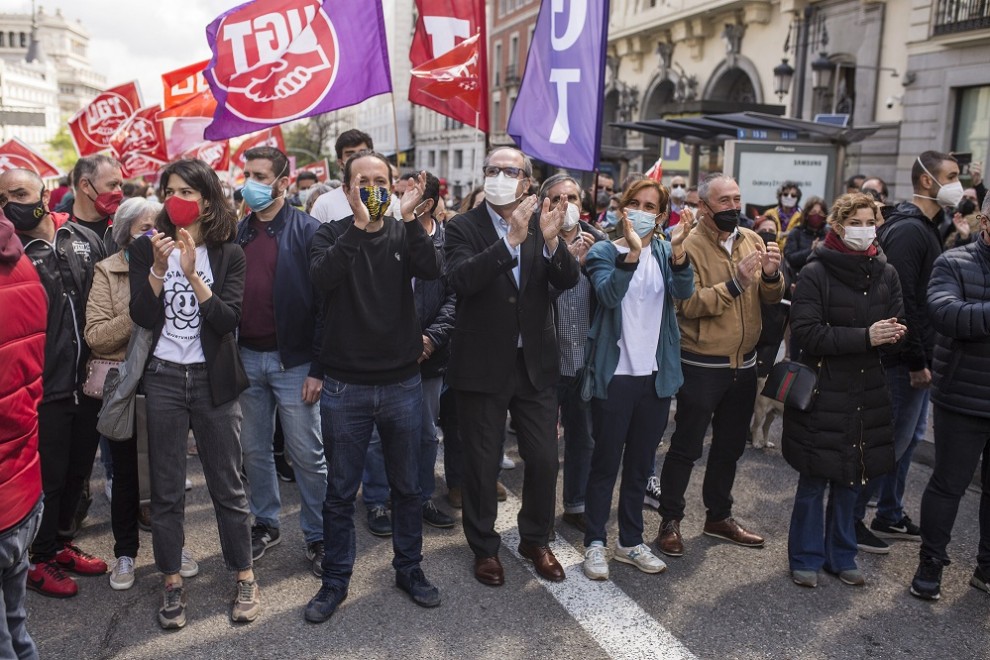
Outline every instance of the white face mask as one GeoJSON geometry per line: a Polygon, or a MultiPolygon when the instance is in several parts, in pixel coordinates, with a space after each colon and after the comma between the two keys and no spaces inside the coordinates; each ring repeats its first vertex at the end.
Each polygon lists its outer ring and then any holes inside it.
{"type": "Polygon", "coordinates": [[[788,195],[784,195],[781,199],[781,205],[785,208],[793,208],[797,203],[797,198],[793,196],[788,195]]]}
{"type": "Polygon", "coordinates": [[[569,231],[578,226],[580,218],[580,210],[576,204],[568,202],[564,221],[562,227],[564,231],[569,231]]]}
{"type": "MultiPolygon", "coordinates": [[[[961,200],[964,194],[964,189],[961,182],[957,181],[947,184],[941,184],[937,179],[924,165],[919,157],[917,161],[922,168],[936,183],[939,187],[938,193],[934,199],[942,206],[955,207],[961,200]]],[[[922,195],[915,195],[927,199],[932,199],[934,198],[922,195]]]]}
{"type": "Polygon", "coordinates": [[[517,191],[518,185],[520,180],[506,176],[504,172],[500,172],[496,177],[486,177],[484,186],[485,198],[487,202],[495,206],[504,206],[514,203],[518,198],[517,191]]]}
{"type": "Polygon", "coordinates": [[[845,226],[842,240],[850,249],[862,252],[867,250],[874,243],[876,236],[876,226],[870,226],[860,227],[856,226],[845,226]]]}
{"type": "Polygon", "coordinates": [[[676,187],[671,189],[670,195],[671,199],[676,201],[679,203],[683,203],[687,196],[687,192],[685,188],[681,187],[676,187]]]}

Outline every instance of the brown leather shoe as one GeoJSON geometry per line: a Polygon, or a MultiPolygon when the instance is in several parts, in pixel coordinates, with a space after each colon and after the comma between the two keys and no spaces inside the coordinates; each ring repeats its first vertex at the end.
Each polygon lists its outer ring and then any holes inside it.
{"type": "Polygon", "coordinates": [[[705,535],[729,541],[745,547],[763,547],[764,543],[764,538],[747,531],[737,522],[731,516],[721,521],[713,522],[706,522],[703,531],[705,535]]]}
{"type": "Polygon", "coordinates": [[[490,586],[502,586],[504,583],[504,571],[499,559],[496,555],[491,557],[475,557],[474,570],[476,579],[483,584],[490,586]]]}
{"type": "Polygon", "coordinates": [[[450,506],[457,509],[461,509],[463,505],[462,492],[461,487],[452,487],[448,489],[447,499],[450,506]]]}
{"type": "Polygon", "coordinates": [[[684,553],[684,548],[678,520],[662,520],[655,543],[659,551],[668,556],[675,557],[681,557],[684,553]]]}
{"type": "Polygon", "coordinates": [[[568,513],[566,512],[562,514],[561,519],[563,522],[567,523],[576,528],[583,533],[586,531],[586,527],[585,518],[583,513],[568,513]]]}
{"type": "Polygon", "coordinates": [[[505,502],[507,499],[507,490],[501,482],[497,482],[496,487],[497,497],[497,501],[501,502],[505,502]]]}
{"type": "Polygon", "coordinates": [[[564,571],[548,546],[541,546],[523,541],[521,541],[518,547],[518,552],[525,558],[533,562],[538,574],[545,579],[554,582],[559,582],[564,580],[566,576],[564,571]]]}

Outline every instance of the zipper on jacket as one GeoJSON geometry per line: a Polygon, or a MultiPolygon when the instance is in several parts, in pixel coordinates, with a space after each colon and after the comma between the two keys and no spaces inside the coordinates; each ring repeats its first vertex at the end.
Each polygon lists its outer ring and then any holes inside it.
{"type": "Polygon", "coordinates": [[[865,457],[863,433],[863,426],[862,415],[860,415],[859,423],[860,427],[860,435],[858,445],[860,460],[860,467],[861,471],[860,478],[860,485],[865,485],[867,482],[865,466],[865,457]]]}

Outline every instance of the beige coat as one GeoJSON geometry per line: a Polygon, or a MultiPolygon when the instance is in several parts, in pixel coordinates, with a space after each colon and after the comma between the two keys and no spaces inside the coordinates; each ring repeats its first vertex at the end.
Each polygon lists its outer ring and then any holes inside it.
{"type": "Polygon", "coordinates": [[[773,304],[779,302],[783,296],[785,283],[782,276],[775,281],[768,281],[759,276],[750,287],[737,296],[729,284],[734,279],[739,261],[754,250],[765,251],[764,241],[752,230],[740,227],[730,256],[718,241],[718,233],[700,223],[683,244],[693,266],[695,283],[694,293],[689,299],[677,301],[678,321],[681,334],[681,347],[684,351],[707,356],[729,357],[731,368],[739,368],[744,361],[743,356],[753,351],[760,336],[762,327],[760,303],[773,304]]]}
{"type": "Polygon", "coordinates": [[[124,256],[124,252],[120,251],[97,264],[95,270],[86,310],[86,320],[85,339],[91,350],[94,358],[123,361],[131,332],[132,324],[129,314],[130,293],[129,288],[129,266],[124,256]]]}

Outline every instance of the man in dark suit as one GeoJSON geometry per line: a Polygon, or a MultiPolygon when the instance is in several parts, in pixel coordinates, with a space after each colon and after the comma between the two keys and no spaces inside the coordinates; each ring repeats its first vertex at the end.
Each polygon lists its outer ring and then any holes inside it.
{"type": "Polygon", "coordinates": [[[511,411],[516,428],[520,454],[525,462],[523,503],[518,518],[520,554],[533,562],[539,575],[551,581],[564,580],[565,574],[547,545],[553,525],[557,468],[556,385],[559,375],[557,346],[550,308],[550,286],[565,290],[577,284],[580,268],[562,240],[558,240],[566,212],[566,200],[552,209],[548,198],[538,213],[536,196],[522,197],[531,184],[532,168],[529,158],[514,148],[498,147],[487,156],[484,167],[486,202],[449,222],[445,247],[447,279],[457,295],[456,318],[447,377],[455,392],[464,447],[463,521],[466,538],[475,556],[475,577],[484,584],[498,586],[504,584],[504,573],[498,558],[500,535],[493,529],[497,515],[496,484],[500,464],[507,411],[511,411]]]}

